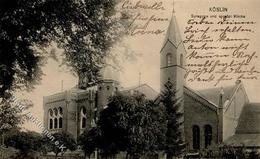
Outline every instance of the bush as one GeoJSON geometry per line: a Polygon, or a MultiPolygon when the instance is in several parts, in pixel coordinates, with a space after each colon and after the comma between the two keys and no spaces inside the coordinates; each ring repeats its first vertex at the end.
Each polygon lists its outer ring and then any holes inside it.
{"type": "Polygon", "coordinates": [[[255,150],[249,151],[251,152],[246,151],[246,148],[242,145],[239,147],[234,147],[226,145],[217,146],[212,146],[207,149],[200,152],[200,156],[201,158],[216,159],[252,159],[260,159],[260,157],[259,153],[255,150]]]}
{"type": "Polygon", "coordinates": [[[253,151],[249,152],[248,159],[260,159],[260,155],[259,154],[256,150],[251,150],[253,151]]]}
{"type": "Polygon", "coordinates": [[[7,147],[0,146],[0,159],[11,159],[15,158],[18,154],[18,150],[15,149],[11,147],[5,148],[7,147]]]}

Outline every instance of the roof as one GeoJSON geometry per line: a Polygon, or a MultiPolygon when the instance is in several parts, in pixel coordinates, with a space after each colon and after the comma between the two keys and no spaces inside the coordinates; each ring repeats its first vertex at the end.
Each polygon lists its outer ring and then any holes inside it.
{"type": "Polygon", "coordinates": [[[170,23],[167,30],[165,38],[163,44],[164,47],[167,42],[168,41],[169,41],[177,48],[182,41],[181,39],[180,32],[178,27],[176,18],[174,14],[173,14],[171,18],[170,23]]]}
{"type": "Polygon", "coordinates": [[[224,93],[223,95],[223,99],[224,101],[229,100],[230,100],[230,99],[234,93],[237,87],[237,85],[233,85],[231,86],[223,87],[209,88],[211,89],[198,90],[199,94],[216,105],[219,105],[219,95],[222,89],[223,89],[224,93]]]}
{"type": "Polygon", "coordinates": [[[256,133],[260,134],[260,103],[249,103],[245,105],[242,111],[241,115],[239,119],[239,123],[236,130],[236,134],[242,134],[249,133],[251,134],[256,133]]]}
{"type": "Polygon", "coordinates": [[[131,93],[139,92],[145,95],[147,99],[155,99],[159,94],[158,92],[153,89],[153,88],[146,84],[142,84],[140,85],[134,86],[122,89],[121,92],[127,92],[133,94],[131,93]]]}
{"type": "Polygon", "coordinates": [[[253,148],[260,147],[260,134],[236,134],[232,136],[225,141],[224,142],[225,144],[230,145],[235,147],[239,147],[244,146],[248,148],[252,147],[253,148]]]}
{"type": "Polygon", "coordinates": [[[120,75],[120,74],[116,67],[112,66],[114,65],[107,64],[105,67],[100,70],[101,77],[102,79],[111,80],[119,81],[120,75]]]}
{"type": "Polygon", "coordinates": [[[192,97],[201,103],[203,103],[203,105],[207,106],[212,109],[212,110],[217,111],[217,105],[213,103],[209,100],[208,100],[197,91],[190,88],[186,86],[184,86],[184,93],[192,97]]]}
{"type": "Polygon", "coordinates": [[[239,146],[243,145],[247,147],[260,147],[260,125],[259,127],[260,121],[260,103],[249,103],[245,105],[240,116],[237,128],[236,129],[235,135],[232,136],[225,141],[226,144],[234,146],[239,146]]]}

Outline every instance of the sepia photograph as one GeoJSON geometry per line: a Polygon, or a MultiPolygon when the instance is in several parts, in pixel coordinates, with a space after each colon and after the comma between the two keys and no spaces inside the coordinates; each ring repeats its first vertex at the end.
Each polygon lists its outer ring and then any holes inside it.
{"type": "Polygon", "coordinates": [[[260,0],[254,0],[104,0],[0,0],[0,159],[260,159],[260,25],[260,0]]]}

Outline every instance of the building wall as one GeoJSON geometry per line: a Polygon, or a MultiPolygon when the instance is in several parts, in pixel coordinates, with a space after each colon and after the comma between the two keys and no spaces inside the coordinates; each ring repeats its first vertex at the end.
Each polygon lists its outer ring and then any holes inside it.
{"type": "Polygon", "coordinates": [[[188,151],[193,149],[193,135],[192,130],[194,125],[195,125],[199,126],[200,130],[200,149],[206,148],[205,147],[205,138],[204,129],[205,125],[210,125],[212,128],[212,144],[216,144],[217,143],[218,135],[218,120],[216,111],[208,107],[203,105],[192,97],[188,95],[185,92],[184,97],[184,122],[185,136],[185,140],[188,144],[187,147],[188,151]]]}
{"type": "MultiPolygon", "coordinates": [[[[86,108],[87,112],[88,119],[90,120],[90,110],[93,109],[88,107],[90,107],[89,92],[87,91],[79,94],[79,92],[73,93],[70,91],[65,91],[65,92],[44,97],[44,103],[43,101],[44,109],[44,126],[52,133],[63,131],[65,131],[71,134],[72,134],[75,139],[79,136],[82,131],[83,133],[83,129],[81,129],[80,117],[81,113],[80,111],[83,106],[86,108]],[[49,125],[49,121],[50,117],[49,114],[49,110],[52,109],[52,110],[55,108],[62,108],[63,112],[62,118],[63,118],[62,124],[62,128],[54,129],[50,129],[49,125]]],[[[87,125],[89,126],[90,121],[87,121],[87,125]]],[[[96,102],[93,100],[91,100],[91,102],[96,102]]],[[[92,91],[92,93],[94,93],[95,94],[96,93],[92,91]]]]}
{"type": "Polygon", "coordinates": [[[224,141],[229,137],[235,134],[236,129],[240,115],[244,105],[249,102],[245,91],[242,84],[240,84],[240,86],[236,89],[238,89],[236,93],[234,95],[230,100],[230,104],[224,106],[224,111],[223,128],[223,141],[224,141]]]}
{"type": "MultiPolygon", "coordinates": [[[[44,126],[47,130],[51,132],[55,132],[59,131],[66,130],[66,118],[67,114],[66,107],[66,93],[62,92],[62,93],[57,94],[46,97],[45,96],[43,101],[44,107],[44,126]],[[50,110],[54,110],[55,108],[57,109],[62,108],[62,115],[58,117],[62,117],[63,120],[62,124],[62,128],[53,129],[49,129],[49,121],[50,117],[49,112],[50,110]]],[[[53,118],[55,118],[54,116],[53,118]]]]}

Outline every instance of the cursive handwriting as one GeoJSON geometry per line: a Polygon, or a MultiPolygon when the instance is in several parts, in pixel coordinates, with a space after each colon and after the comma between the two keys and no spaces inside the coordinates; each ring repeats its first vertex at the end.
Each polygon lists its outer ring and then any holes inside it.
{"type": "Polygon", "coordinates": [[[234,15],[217,16],[199,15],[192,14],[190,19],[187,20],[187,25],[184,30],[184,38],[183,43],[186,45],[187,51],[186,59],[188,60],[188,64],[186,66],[187,70],[184,78],[189,82],[205,82],[212,83],[216,86],[223,82],[233,80],[254,80],[258,79],[260,72],[255,65],[255,63],[258,57],[256,51],[252,48],[250,37],[255,33],[254,29],[255,21],[246,21],[246,16],[234,14],[234,15]]]}

